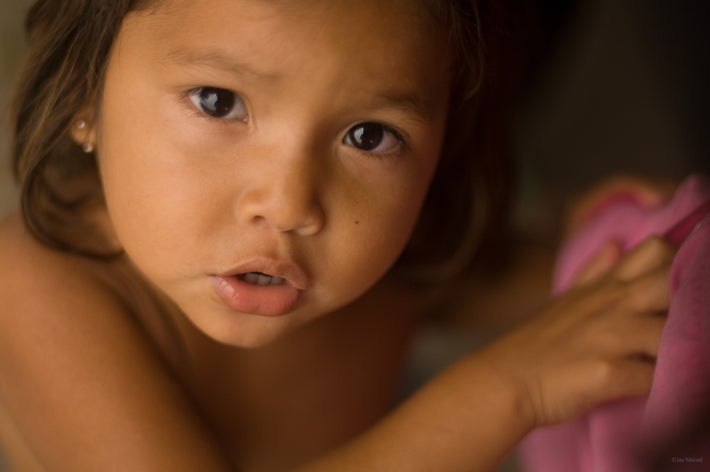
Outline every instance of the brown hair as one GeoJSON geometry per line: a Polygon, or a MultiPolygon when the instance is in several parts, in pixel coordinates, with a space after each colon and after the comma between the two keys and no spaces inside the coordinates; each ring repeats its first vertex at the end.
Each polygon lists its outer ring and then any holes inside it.
{"type": "MultiPolygon", "coordinates": [[[[107,247],[99,228],[87,214],[87,209],[104,204],[94,156],[86,153],[71,139],[69,131],[81,117],[90,122],[100,106],[101,89],[110,50],[124,18],[130,11],[150,7],[157,0],[39,0],[30,9],[26,24],[29,47],[15,96],[13,111],[13,167],[21,192],[21,210],[26,225],[34,236],[46,244],[68,251],[96,257],[108,257],[116,253],[107,247]]],[[[432,13],[449,32],[451,48],[455,55],[455,76],[450,109],[448,133],[441,161],[411,241],[395,267],[396,272],[407,279],[428,282],[458,273],[469,264],[478,242],[485,238],[483,228],[493,228],[492,217],[504,214],[510,174],[506,153],[497,152],[504,120],[492,112],[500,102],[500,78],[483,74],[484,43],[491,53],[497,52],[484,25],[487,20],[499,21],[500,1],[478,2],[474,0],[424,0],[432,13]]]]}
{"type": "Polygon", "coordinates": [[[514,181],[510,136],[513,108],[522,76],[518,70],[522,66],[520,42],[528,31],[522,25],[529,22],[532,4],[523,0],[425,0],[433,14],[448,31],[450,47],[454,54],[454,73],[446,136],[439,165],[411,240],[395,267],[395,272],[407,281],[426,285],[440,283],[479,267],[487,270],[505,261],[505,248],[508,244],[508,218],[514,181]]]}
{"type": "Polygon", "coordinates": [[[37,0],[29,10],[25,25],[28,42],[28,50],[13,101],[12,114],[13,131],[12,158],[14,175],[20,186],[20,204],[24,222],[34,236],[44,243],[64,250],[88,255],[105,256],[115,252],[105,247],[99,230],[87,216],[86,209],[101,200],[101,190],[94,156],[85,153],[71,138],[69,131],[83,113],[89,122],[98,109],[107,58],[124,16],[131,10],[144,7],[146,0],[75,0],[69,1],[37,0]]]}

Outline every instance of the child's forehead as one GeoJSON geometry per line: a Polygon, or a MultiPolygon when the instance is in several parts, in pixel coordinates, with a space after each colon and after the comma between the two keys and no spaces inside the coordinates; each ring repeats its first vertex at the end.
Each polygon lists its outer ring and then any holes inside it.
{"type": "Polygon", "coordinates": [[[393,20],[407,22],[415,19],[432,18],[432,5],[439,5],[439,0],[225,0],[145,0],[137,2],[137,10],[151,14],[174,15],[183,15],[189,11],[196,11],[221,12],[220,19],[226,22],[230,19],[227,15],[238,11],[240,15],[255,19],[273,17],[295,18],[302,19],[307,15],[348,11],[346,17],[355,17],[373,7],[380,12],[379,17],[383,17],[388,13],[398,13],[393,20]]]}
{"type": "Polygon", "coordinates": [[[351,69],[352,75],[359,75],[363,81],[404,83],[422,81],[439,82],[448,70],[442,32],[419,0],[163,0],[150,10],[137,12],[129,16],[123,28],[138,39],[133,50],[149,56],[151,61],[167,65],[187,66],[216,65],[262,81],[305,70],[351,69]]]}
{"type": "Polygon", "coordinates": [[[188,37],[205,36],[228,29],[236,36],[247,26],[252,31],[265,27],[264,36],[268,37],[269,29],[274,27],[297,34],[292,38],[295,43],[305,32],[315,35],[322,34],[324,38],[337,29],[339,37],[366,42],[382,33],[384,25],[391,31],[390,40],[400,36],[427,41],[442,35],[442,27],[429,12],[424,0],[158,0],[149,4],[149,8],[140,10],[141,16],[152,17],[155,22],[153,26],[158,28],[177,23],[182,27],[172,32],[188,37]]]}

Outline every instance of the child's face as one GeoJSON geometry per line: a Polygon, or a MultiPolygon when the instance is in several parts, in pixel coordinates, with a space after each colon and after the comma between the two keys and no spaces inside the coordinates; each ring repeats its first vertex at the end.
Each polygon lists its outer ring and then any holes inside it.
{"type": "Polygon", "coordinates": [[[216,340],[238,346],[256,346],[353,301],[384,275],[406,245],[437,163],[444,129],[450,81],[444,41],[425,9],[413,0],[188,0],[167,0],[155,11],[130,14],[125,21],[110,57],[96,135],[101,171],[110,217],[117,236],[136,266],[177,304],[199,329],[216,340]],[[275,277],[257,277],[256,271],[275,277]]]}

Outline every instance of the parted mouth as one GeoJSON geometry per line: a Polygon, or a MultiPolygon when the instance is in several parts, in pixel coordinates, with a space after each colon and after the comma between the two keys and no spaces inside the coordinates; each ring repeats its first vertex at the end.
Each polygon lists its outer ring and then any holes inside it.
{"type": "Polygon", "coordinates": [[[261,272],[252,272],[254,271],[224,276],[219,275],[211,276],[212,285],[220,300],[235,312],[245,314],[271,316],[281,316],[290,313],[297,307],[305,292],[297,288],[286,279],[282,277],[274,277],[261,272]]]}
{"type": "Polygon", "coordinates": [[[268,258],[255,258],[220,274],[214,274],[225,278],[234,277],[249,284],[261,286],[289,285],[301,291],[306,290],[310,287],[311,283],[309,278],[304,271],[298,264],[288,261],[280,261],[268,258]]]}
{"type": "Polygon", "coordinates": [[[286,283],[286,281],[284,278],[272,276],[259,272],[248,272],[250,273],[240,274],[236,277],[241,280],[250,284],[262,286],[275,285],[282,285],[286,283]]]}

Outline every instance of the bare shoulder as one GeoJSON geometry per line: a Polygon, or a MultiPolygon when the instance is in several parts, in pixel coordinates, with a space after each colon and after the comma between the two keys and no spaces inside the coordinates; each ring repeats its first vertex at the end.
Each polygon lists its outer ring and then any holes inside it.
{"type": "Polygon", "coordinates": [[[0,299],[2,303],[0,310],[0,344],[8,345],[23,341],[23,337],[38,340],[43,334],[52,335],[52,345],[58,346],[62,343],[69,345],[76,342],[82,331],[77,328],[91,326],[95,329],[108,328],[110,324],[130,323],[131,316],[118,294],[107,282],[110,278],[110,270],[105,263],[50,248],[36,240],[24,226],[19,216],[12,215],[0,223],[0,276],[0,299]],[[10,336],[12,340],[3,338],[10,336]]]}
{"type": "Polygon", "coordinates": [[[178,385],[166,369],[151,342],[124,302],[101,275],[100,263],[47,248],[33,239],[16,215],[0,223],[0,321],[0,404],[15,422],[15,435],[22,430],[21,439],[45,466],[50,464],[60,470],[100,470],[110,462],[115,465],[141,461],[166,470],[180,470],[190,459],[178,467],[158,451],[183,447],[202,458],[213,457],[213,451],[202,434],[202,428],[178,385]],[[165,429],[175,432],[166,436],[165,429]]]}
{"type": "Polygon", "coordinates": [[[0,222],[0,259],[3,263],[0,267],[0,299],[4,301],[3,313],[7,314],[15,309],[23,310],[49,304],[58,309],[62,306],[61,301],[82,299],[86,303],[91,304],[99,301],[106,303],[113,298],[109,296],[110,291],[96,277],[95,263],[81,257],[48,248],[36,240],[25,228],[19,216],[12,215],[0,222]]]}

